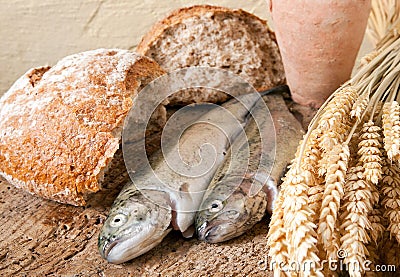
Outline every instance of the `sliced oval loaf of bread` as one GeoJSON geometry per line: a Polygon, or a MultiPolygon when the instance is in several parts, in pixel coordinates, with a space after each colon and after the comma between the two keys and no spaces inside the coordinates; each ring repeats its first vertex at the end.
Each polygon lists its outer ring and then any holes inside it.
{"type": "MultiPolygon", "coordinates": [[[[192,66],[207,66],[227,69],[242,77],[260,91],[285,83],[284,71],[281,58],[274,34],[268,27],[267,22],[243,10],[234,10],[222,7],[203,5],[179,9],[173,12],[168,16],[154,25],[152,29],[145,35],[139,44],[136,51],[157,61],[165,70],[169,71],[192,66]]],[[[220,102],[226,99],[223,94],[204,89],[202,93],[196,91],[188,95],[188,90],[174,94],[169,100],[171,105],[198,102],[220,102]]]]}
{"type": "MultiPolygon", "coordinates": [[[[0,174],[10,183],[31,193],[50,199],[75,205],[84,205],[86,193],[98,191],[104,174],[119,147],[123,122],[133,104],[133,99],[142,88],[155,78],[165,73],[157,63],[146,57],[125,50],[111,49],[99,49],[69,56],[61,60],[54,67],[44,67],[32,69],[19,78],[0,101],[0,174]]],[[[164,107],[160,107],[153,116],[152,131],[159,131],[166,122],[166,112],[164,107]]]]}

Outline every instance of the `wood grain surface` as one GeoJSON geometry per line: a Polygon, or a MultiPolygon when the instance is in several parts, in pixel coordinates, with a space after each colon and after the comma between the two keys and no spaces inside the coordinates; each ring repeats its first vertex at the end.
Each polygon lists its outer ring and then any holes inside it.
{"type": "Polygon", "coordinates": [[[110,264],[101,258],[97,249],[97,237],[108,210],[117,191],[108,190],[109,195],[105,194],[87,207],[76,207],[45,200],[25,193],[2,181],[0,185],[0,211],[1,215],[0,224],[0,276],[250,276],[266,276],[265,266],[267,255],[266,236],[268,229],[268,219],[266,218],[245,235],[225,243],[217,244],[208,244],[194,239],[185,239],[178,233],[170,233],[158,247],[130,262],[120,265],[110,264]]]}

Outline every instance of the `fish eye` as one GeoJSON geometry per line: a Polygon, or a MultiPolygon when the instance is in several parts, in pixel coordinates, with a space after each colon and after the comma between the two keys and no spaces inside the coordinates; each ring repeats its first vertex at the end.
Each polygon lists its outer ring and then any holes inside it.
{"type": "Polygon", "coordinates": [[[119,227],[123,225],[127,220],[127,216],[123,214],[118,214],[111,220],[110,225],[112,227],[119,227]]]}
{"type": "Polygon", "coordinates": [[[215,213],[221,211],[223,207],[223,203],[219,200],[214,200],[209,207],[209,212],[215,213]]]}

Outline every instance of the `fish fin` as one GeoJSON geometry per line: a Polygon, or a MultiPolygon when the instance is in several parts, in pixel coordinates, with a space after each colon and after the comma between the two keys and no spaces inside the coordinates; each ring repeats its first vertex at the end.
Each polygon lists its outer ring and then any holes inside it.
{"type": "Polygon", "coordinates": [[[189,184],[185,182],[185,183],[182,184],[179,188],[179,195],[181,198],[188,197],[191,201],[192,199],[192,198],[189,191],[189,184]]]}
{"type": "Polygon", "coordinates": [[[274,203],[277,197],[279,192],[278,190],[277,183],[273,178],[269,178],[269,179],[265,184],[263,187],[263,191],[266,193],[267,197],[267,212],[270,214],[272,214],[273,206],[274,208],[274,203]]]}

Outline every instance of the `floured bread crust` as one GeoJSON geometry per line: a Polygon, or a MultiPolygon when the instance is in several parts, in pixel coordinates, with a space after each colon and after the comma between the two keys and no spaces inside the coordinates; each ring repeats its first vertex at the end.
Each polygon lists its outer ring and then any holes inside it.
{"type": "MultiPolygon", "coordinates": [[[[46,198],[75,205],[85,205],[84,194],[98,191],[105,170],[119,147],[123,122],[133,103],[133,98],[141,88],[164,72],[153,60],[125,50],[113,49],[99,49],[69,56],[61,60],[53,67],[44,67],[31,69],[20,78],[0,100],[0,174],[15,186],[46,198]]],[[[165,124],[166,116],[165,108],[161,107],[153,117],[153,123],[149,131],[158,131],[165,124]]]]}
{"type": "MultiPolygon", "coordinates": [[[[201,5],[180,9],[173,12],[169,16],[157,23],[153,27],[143,38],[137,48],[137,52],[150,57],[157,61],[161,66],[168,71],[191,66],[207,66],[225,69],[239,75],[251,84],[259,91],[265,90],[285,82],[283,65],[274,33],[268,27],[267,22],[243,10],[232,10],[227,8],[205,5],[201,5]]],[[[226,96],[220,93],[204,90],[203,93],[195,92],[190,97],[181,93],[176,94],[169,99],[171,104],[182,104],[194,102],[218,102],[226,100],[226,96]]]]}

